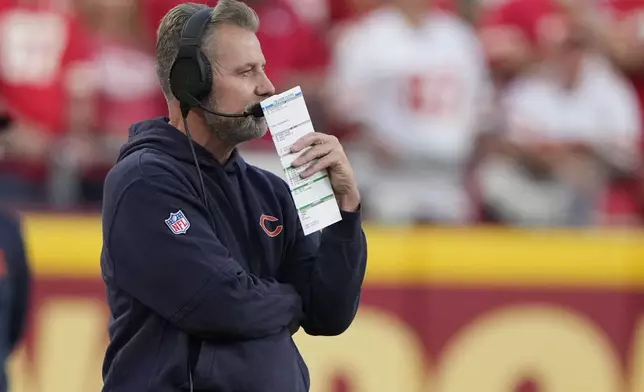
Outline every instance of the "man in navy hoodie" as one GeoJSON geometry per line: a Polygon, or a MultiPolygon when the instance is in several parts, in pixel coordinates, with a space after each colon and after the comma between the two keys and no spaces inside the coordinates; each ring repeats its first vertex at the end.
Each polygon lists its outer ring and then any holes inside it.
{"type": "Polygon", "coordinates": [[[30,271],[27,263],[23,238],[18,218],[7,212],[0,210],[0,392],[7,392],[8,385],[5,372],[5,363],[23,335],[27,313],[31,278],[30,271]]]}
{"type": "Polygon", "coordinates": [[[349,327],[356,313],[366,266],[367,250],[360,215],[360,198],[352,168],[336,138],[316,132],[304,137],[292,147],[295,152],[311,147],[294,162],[295,167],[317,162],[301,175],[305,177],[323,169],[328,170],[343,219],[316,235],[304,236],[287,184],[278,177],[246,163],[236,150],[237,144],[263,136],[267,130],[265,119],[256,117],[224,118],[200,109],[190,111],[185,122],[170,77],[184,27],[190,19],[206,15],[200,45],[204,60],[212,65],[212,85],[208,95],[199,104],[211,111],[237,114],[275,92],[266,74],[264,57],[255,34],[259,20],[253,10],[239,1],[221,0],[214,9],[191,3],[179,4],[164,17],[158,29],[157,60],[159,81],[168,101],[169,117],[134,123],[117,163],[106,177],[103,212],[103,248],[101,264],[111,315],[109,328],[110,340],[103,366],[104,391],[133,392],[205,391],[220,392],[303,392],[309,390],[309,372],[291,337],[301,327],[308,335],[339,335],[349,327]],[[193,142],[186,136],[186,126],[193,142]]]}

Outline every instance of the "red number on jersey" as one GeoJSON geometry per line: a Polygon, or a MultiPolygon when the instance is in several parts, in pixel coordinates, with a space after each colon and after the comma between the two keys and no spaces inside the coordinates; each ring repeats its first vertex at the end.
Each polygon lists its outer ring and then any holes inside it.
{"type": "Polygon", "coordinates": [[[411,112],[417,114],[441,117],[445,117],[455,115],[458,109],[460,95],[459,86],[459,79],[455,73],[447,71],[443,72],[423,75],[419,74],[413,74],[408,77],[406,82],[407,100],[407,104],[411,112]]]}

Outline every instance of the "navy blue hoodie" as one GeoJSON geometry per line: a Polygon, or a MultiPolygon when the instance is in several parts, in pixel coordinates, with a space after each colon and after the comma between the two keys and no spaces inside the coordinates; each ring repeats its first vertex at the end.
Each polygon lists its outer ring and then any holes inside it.
{"type": "Polygon", "coordinates": [[[6,360],[18,343],[24,332],[30,290],[31,274],[27,263],[24,244],[19,219],[0,210],[0,392],[7,391],[7,381],[4,367],[6,360]]]}
{"type": "Polygon", "coordinates": [[[104,391],[125,392],[164,392],[190,390],[190,373],[195,391],[230,392],[303,392],[309,389],[308,370],[291,337],[300,326],[310,335],[338,335],[348,328],[356,313],[366,266],[366,243],[359,212],[342,213],[343,220],[327,228],[319,235],[304,236],[287,184],[275,175],[247,164],[236,151],[223,167],[204,147],[194,144],[205,184],[205,205],[201,192],[199,179],[187,137],[162,118],[139,123],[131,126],[129,139],[105,181],[103,212],[103,248],[101,264],[111,315],[109,330],[110,340],[103,366],[104,391]]]}

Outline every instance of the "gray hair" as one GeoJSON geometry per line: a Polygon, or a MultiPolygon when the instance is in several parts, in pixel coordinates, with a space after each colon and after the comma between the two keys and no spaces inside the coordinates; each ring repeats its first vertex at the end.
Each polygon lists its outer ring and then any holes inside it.
{"type": "MultiPolygon", "coordinates": [[[[176,99],[171,92],[169,76],[171,68],[179,50],[181,33],[189,18],[199,11],[208,7],[207,5],[194,3],[183,3],[176,6],[167,13],[160,22],[157,32],[156,55],[156,62],[157,74],[163,93],[168,101],[176,99]]],[[[235,0],[219,0],[218,4],[213,8],[211,20],[202,38],[202,44],[204,48],[211,47],[210,43],[216,38],[215,27],[224,24],[231,24],[255,32],[259,29],[259,18],[256,12],[243,2],[235,0]]],[[[212,64],[214,61],[212,53],[206,53],[212,64]]]]}

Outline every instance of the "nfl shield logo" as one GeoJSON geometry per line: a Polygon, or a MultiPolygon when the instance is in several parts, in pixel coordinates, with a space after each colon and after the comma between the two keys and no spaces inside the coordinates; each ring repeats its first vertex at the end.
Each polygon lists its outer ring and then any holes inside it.
{"type": "Polygon", "coordinates": [[[174,234],[182,234],[186,233],[190,226],[190,223],[184,214],[181,210],[180,210],[175,213],[171,213],[169,218],[165,220],[166,224],[174,234]]]}

